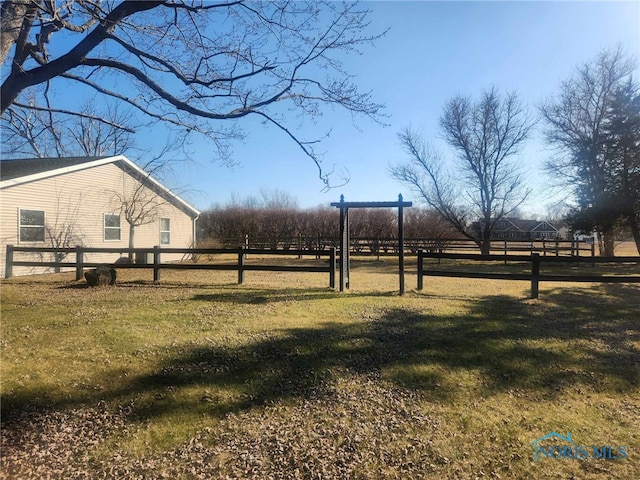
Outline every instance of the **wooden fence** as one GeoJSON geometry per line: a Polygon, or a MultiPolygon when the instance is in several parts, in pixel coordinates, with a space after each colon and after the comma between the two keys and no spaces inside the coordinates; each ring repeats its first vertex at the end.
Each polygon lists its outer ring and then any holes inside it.
{"type": "Polygon", "coordinates": [[[7,245],[6,251],[5,278],[12,278],[14,266],[20,266],[54,268],[58,271],[62,268],[75,268],[76,280],[82,280],[84,268],[94,268],[98,266],[113,266],[119,269],[153,269],[153,281],[160,281],[160,270],[235,270],[238,274],[238,284],[243,284],[245,271],[272,271],[328,273],[330,288],[335,288],[336,247],[323,250],[293,250],[249,249],[242,247],[232,249],[182,248],[161,248],[157,246],[150,248],[93,248],[78,246],[74,248],[22,247],[7,245]],[[295,265],[277,265],[247,264],[248,255],[306,256],[327,257],[328,261],[323,266],[295,265]],[[237,260],[233,263],[206,263],[182,262],[162,263],[161,258],[163,254],[180,254],[191,257],[195,255],[234,255],[237,260]],[[152,262],[140,261],[133,263],[122,263],[86,262],[84,256],[89,253],[133,254],[136,259],[146,259],[152,256],[152,262]],[[62,253],[66,256],[75,254],[75,261],[46,261],[18,260],[14,258],[16,253],[52,253],[57,259],[62,253]]]}
{"type": "MultiPolygon", "coordinates": [[[[505,253],[537,252],[545,256],[595,256],[595,245],[593,241],[585,240],[538,239],[534,240],[492,240],[491,251],[505,253]]],[[[213,239],[226,248],[236,248],[240,246],[247,248],[287,250],[321,250],[332,246],[336,248],[339,244],[339,238],[316,236],[302,236],[282,238],[274,240],[246,235],[241,238],[223,238],[213,239]]],[[[477,243],[467,239],[412,237],[406,237],[404,244],[406,253],[416,254],[419,249],[440,253],[465,251],[474,252],[480,252],[477,243]]],[[[398,238],[386,237],[350,237],[350,250],[352,255],[375,255],[379,256],[390,255],[398,255],[398,238]]]]}
{"type": "Polygon", "coordinates": [[[423,290],[424,276],[495,279],[508,280],[525,280],[531,282],[531,298],[538,298],[539,288],[539,283],[543,281],[564,282],[622,283],[640,283],[640,267],[637,275],[560,275],[540,274],[540,263],[557,263],[570,265],[572,264],[587,263],[592,265],[610,263],[628,263],[640,266],[640,257],[577,257],[555,256],[542,256],[536,252],[529,255],[508,255],[508,262],[525,262],[530,263],[530,273],[500,273],[460,271],[449,271],[430,268],[425,268],[423,260],[427,258],[439,260],[444,259],[498,262],[505,262],[505,255],[486,255],[451,253],[440,253],[426,252],[420,248],[418,252],[417,267],[417,290],[423,290]]]}

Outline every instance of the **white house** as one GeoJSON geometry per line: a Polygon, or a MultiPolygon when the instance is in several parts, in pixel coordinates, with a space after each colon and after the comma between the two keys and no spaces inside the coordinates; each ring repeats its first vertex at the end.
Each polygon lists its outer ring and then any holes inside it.
{"type": "MultiPolygon", "coordinates": [[[[104,157],[44,158],[0,161],[0,268],[4,277],[6,245],[50,247],[72,247],[76,245],[99,248],[128,248],[132,234],[135,248],[159,247],[184,248],[193,246],[195,239],[195,223],[201,213],[123,155],[104,157]]],[[[120,254],[90,253],[84,257],[84,262],[113,262],[120,254]]],[[[25,275],[45,272],[42,267],[14,267],[12,275],[25,275]]],[[[179,260],[183,254],[164,254],[161,261],[179,260]]],[[[52,254],[40,254],[35,260],[53,261],[52,254]]],[[[19,258],[26,260],[23,253],[19,258]]]]}

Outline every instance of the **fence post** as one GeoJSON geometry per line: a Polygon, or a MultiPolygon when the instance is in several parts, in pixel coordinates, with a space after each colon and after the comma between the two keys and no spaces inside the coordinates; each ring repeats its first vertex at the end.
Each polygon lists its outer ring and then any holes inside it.
{"type": "Polygon", "coordinates": [[[538,299],[539,289],[539,282],[540,260],[539,253],[532,253],[531,282],[531,299],[538,299]]]}
{"type": "Polygon", "coordinates": [[[84,253],[82,245],[78,245],[75,247],[76,261],[76,281],[82,280],[83,276],[84,264],[84,253]]]}
{"type": "Polygon", "coordinates": [[[422,249],[418,249],[417,256],[417,290],[420,290],[419,291],[423,289],[423,256],[424,250],[422,249]]]}
{"type": "Polygon", "coordinates": [[[507,265],[508,246],[508,244],[506,238],[504,241],[504,254],[505,258],[504,260],[504,264],[507,265]]]}
{"type": "Polygon", "coordinates": [[[245,251],[244,247],[239,247],[238,252],[238,284],[243,284],[244,280],[244,273],[245,255],[245,251]]]}
{"type": "Polygon", "coordinates": [[[160,279],[160,246],[156,245],[153,248],[153,281],[157,283],[160,279]]]}
{"type": "Polygon", "coordinates": [[[60,265],[61,259],[60,257],[61,253],[60,251],[55,251],[54,253],[53,251],[54,269],[54,273],[60,273],[61,269],[60,265]]]}
{"type": "Polygon", "coordinates": [[[330,256],[329,263],[330,267],[329,272],[329,284],[330,288],[335,289],[335,279],[336,257],[336,247],[330,247],[330,256]]]}
{"type": "Polygon", "coordinates": [[[6,246],[5,269],[5,279],[8,279],[12,277],[13,257],[14,250],[14,246],[9,244],[6,246]]]}

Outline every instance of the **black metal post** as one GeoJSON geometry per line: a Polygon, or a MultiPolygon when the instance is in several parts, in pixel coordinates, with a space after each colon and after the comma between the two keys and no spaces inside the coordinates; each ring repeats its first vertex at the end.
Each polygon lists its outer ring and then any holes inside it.
{"type": "MultiPolygon", "coordinates": [[[[340,283],[340,287],[339,289],[341,292],[349,288],[349,247],[350,249],[349,240],[348,209],[343,206],[340,206],[340,283]]],[[[344,195],[340,195],[340,203],[344,205],[344,195]]]]}
{"type": "Polygon", "coordinates": [[[244,272],[245,256],[244,249],[243,247],[239,247],[238,252],[238,284],[243,284],[244,280],[244,272]]]}
{"type": "Polygon", "coordinates": [[[400,193],[398,196],[399,207],[398,208],[398,237],[399,259],[399,291],[400,295],[404,295],[404,240],[403,217],[403,208],[402,206],[403,198],[400,193]]]}
{"type": "Polygon", "coordinates": [[[420,249],[418,250],[417,261],[417,290],[422,290],[423,288],[423,258],[424,250],[420,249]]]}
{"type": "Polygon", "coordinates": [[[348,290],[350,287],[350,236],[349,213],[349,209],[345,207],[345,268],[345,288],[348,290]]]}
{"type": "Polygon", "coordinates": [[[335,278],[336,256],[336,248],[331,246],[330,250],[330,254],[329,263],[330,267],[329,274],[329,284],[330,288],[334,289],[335,287],[335,278]]]}

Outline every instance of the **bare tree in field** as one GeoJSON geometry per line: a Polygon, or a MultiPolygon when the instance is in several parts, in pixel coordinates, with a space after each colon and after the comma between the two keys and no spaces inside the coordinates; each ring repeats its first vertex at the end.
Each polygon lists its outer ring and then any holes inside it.
{"type": "Polygon", "coordinates": [[[605,130],[605,149],[610,165],[609,181],[612,192],[622,224],[630,229],[637,250],[640,255],[640,83],[634,82],[630,77],[627,82],[616,90],[609,112],[607,124],[605,130]]]}
{"type": "Polygon", "coordinates": [[[131,108],[140,117],[184,132],[201,134],[212,142],[215,157],[228,161],[230,141],[244,137],[237,122],[246,117],[253,117],[274,127],[294,141],[315,163],[323,182],[330,182],[313,145],[327,132],[320,132],[316,138],[302,138],[293,128],[300,116],[317,117],[325,106],[338,106],[349,112],[380,121],[382,106],[372,101],[370,93],[359,91],[340,61],[340,55],[355,53],[381,36],[368,31],[368,12],[353,3],[340,3],[327,0],[302,1],[274,0],[223,0],[208,2],[193,0],[104,1],[96,0],[70,0],[63,2],[44,0],[6,0],[2,3],[0,58],[3,62],[0,109],[2,115],[18,115],[17,111],[43,112],[54,117],[74,116],[92,118],[74,104],[56,103],[61,91],[89,92],[102,102],[109,99],[131,108]],[[28,101],[28,92],[36,92],[35,102],[28,101]]]}
{"type": "Polygon", "coordinates": [[[529,194],[524,184],[519,165],[514,160],[523,146],[534,123],[514,92],[502,95],[494,88],[483,92],[477,103],[467,97],[457,96],[446,103],[440,121],[441,133],[455,155],[454,168],[447,169],[443,157],[414,130],[407,128],[399,134],[400,142],[409,159],[390,168],[392,176],[411,188],[422,200],[460,233],[478,244],[483,254],[489,254],[491,236],[497,222],[507,216],[523,203],[529,194]]]}
{"type": "Polygon", "coordinates": [[[640,252],[640,204],[639,159],[640,155],[638,85],[630,80],[636,64],[619,49],[602,51],[591,61],[577,68],[573,76],[561,84],[558,95],[545,101],[539,108],[546,124],[545,136],[548,143],[556,149],[556,153],[546,166],[551,178],[563,187],[571,197],[574,208],[568,218],[574,229],[590,233],[597,230],[601,254],[612,256],[614,252],[614,231],[621,217],[629,223],[640,252]]]}

